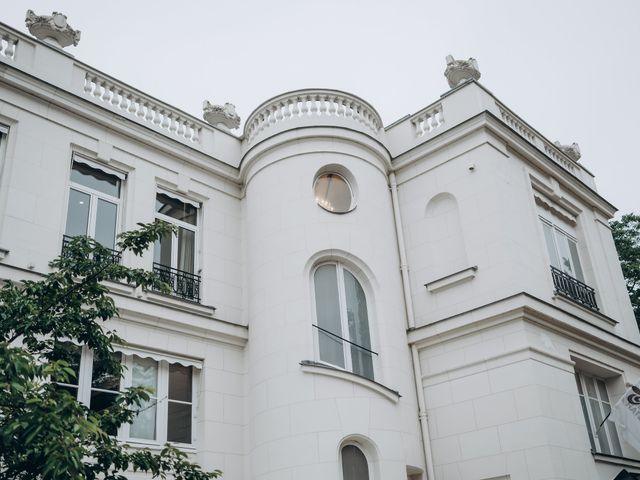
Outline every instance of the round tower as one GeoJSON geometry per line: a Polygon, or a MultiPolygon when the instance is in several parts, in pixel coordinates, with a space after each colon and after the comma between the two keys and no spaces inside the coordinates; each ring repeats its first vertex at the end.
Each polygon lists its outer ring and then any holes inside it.
{"type": "Polygon", "coordinates": [[[334,90],[310,89],[283,94],[262,104],[251,115],[245,125],[241,174],[245,185],[246,293],[249,329],[248,360],[248,429],[249,477],[257,480],[271,478],[342,479],[344,471],[374,480],[408,478],[424,469],[410,352],[406,338],[406,323],[392,202],[388,184],[390,157],[381,140],[384,133],[380,117],[372,106],[354,95],[334,90]]]}

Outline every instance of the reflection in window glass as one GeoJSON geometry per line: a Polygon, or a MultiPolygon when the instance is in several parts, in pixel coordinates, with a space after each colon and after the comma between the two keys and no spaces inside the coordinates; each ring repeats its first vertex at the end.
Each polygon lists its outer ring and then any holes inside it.
{"type": "Polygon", "coordinates": [[[178,364],[169,364],[168,406],[167,439],[169,441],[183,443],[191,443],[192,439],[192,368],[183,366],[178,364]]]}
{"type": "Polygon", "coordinates": [[[156,197],[156,212],[184,222],[192,225],[196,225],[197,213],[197,208],[191,204],[185,203],[161,193],[158,193],[156,197]]]}
{"type": "Polygon", "coordinates": [[[70,191],[65,234],[69,236],[76,236],[87,235],[89,216],[90,200],[92,198],[88,194],[72,189],[70,191]]]}
{"type": "Polygon", "coordinates": [[[351,189],[347,181],[339,175],[334,173],[327,173],[319,176],[316,180],[314,186],[314,191],[316,202],[323,208],[331,212],[338,213],[344,213],[350,211],[352,207],[353,198],[351,189]]]}
{"type": "Polygon", "coordinates": [[[362,451],[354,445],[346,445],[341,451],[342,460],[343,480],[369,480],[368,462],[362,451]]]}
{"type": "Polygon", "coordinates": [[[332,335],[321,330],[318,331],[320,360],[343,368],[345,367],[344,350],[343,341],[337,337],[342,337],[342,328],[339,301],[336,269],[336,265],[322,265],[316,271],[314,277],[317,323],[319,327],[337,336],[332,335]]]}
{"type": "Polygon", "coordinates": [[[107,248],[114,249],[115,247],[116,224],[117,212],[117,205],[111,202],[106,201],[102,199],[98,199],[97,207],[95,233],[94,239],[107,248]]]}
{"type": "Polygon", "coordinates": [[[139,412],[130,425],[130,436],[135,438],[155,440],[156,434],[157,399],[158,377],[158,361],[148,358],[142,358],[135,356],[133,357],[132,378],[132,386],[143,386],[153,390],[148,401],[142,403],[139,408],[139,412]]]}
{"type": "Polygon", "coordinates": [[[347,320],[349,332],[349,340],[359,346],[351,345],[351,350],[352,368],[353,372],[368,378],[373,379],[373,362],[371,353],[358,346],[371,350],[370,335],[368,321],[368,317],[366,300],[364,292],[360,284],[350,272],[344,270],[345,300],[346,300],[347,320]]]}
{"type": "Polygon", "coordinates": [[[107,174],[101,170],[93,168],[83,163],[73,161],[71,176],[71,181],[78,184],[114,197],[119,197],[120,185],[120,179],[114,175],[107,174]]]}

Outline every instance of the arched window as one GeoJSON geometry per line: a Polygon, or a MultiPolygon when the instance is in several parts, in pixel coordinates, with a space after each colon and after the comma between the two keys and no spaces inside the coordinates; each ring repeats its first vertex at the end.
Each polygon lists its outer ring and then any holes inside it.
{"type": "Polygon", "coordinates": [[[369,471],[367,459],[364,454],[356,445],[348,444],[342,448],[341,454],[342,458],[342,464],[343,480],[369,480],[369,471]]]}
{"type": "Polygon", "coordinates": [[[367,302],[363,288],[353,274],[340,263],[331,263],[319,266],[315,271],[314,276],[315,298],[320,360],[373,380],[374,376],[370,334],[369,330],[367,302]]]}

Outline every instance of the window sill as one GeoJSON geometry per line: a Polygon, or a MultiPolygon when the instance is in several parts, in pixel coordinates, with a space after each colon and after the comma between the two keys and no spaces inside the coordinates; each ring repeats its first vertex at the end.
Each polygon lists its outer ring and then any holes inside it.
{"type": "Polygon", "coordinates": [[[474,278],[478,269],[478,266],[473,266],[432,281],[425,284],[425,286],[429,292],[434,293],[470,280],[474,278]]]}
{"type": "Polygon", "coordinates": [[[401,396],[398,392],[387,387],[379,383],[351,372],[346,371],[329,365],[309,360],[304,360],[300,362],[302,372],[324,375],[345,380],[362,386],[378,393],[394,403],[398,403],[401,396]]]}
{"type": "Polygon", "coordinates": [[[213,317],[215,312],[215,307],[206,305],[171,295],[167,295],[151,291],[143,291],[137,296],[140,298],[149,302],[183,311],[185,311],[208,317],[213,317]]]}
{"type": "Polygon", "coordinates": [[[635,469],[640,469],[640,460],[636,459],[601,453],[596,452],[592,451],[592,455],[595,462],[607,463],[630,468],[635,469]]]}
{"type": "Polygon", "coordinates": [[[574,307],[580,311],[587,313],[599,319],[604,321],[610,325],[613,326],[617,325],[619,322],[605,315],[598,311],[593,310],[583,306],[567,297],[561,294],[556,293],[552,297],[554,301],[559,301],[564,304],[568,306],[574,307]]]}
{"type": "MultiPolygon", "coordinates": [[[[121,444],[130,448],[137,450],[147,449],[153,452],[160,452],[165,446],[165,444],[156,443],[131,440],[118,440],[121,444]]],[[[188,454],[197,454],[197,449],[193,445],[177,444],[170,444],[174,447],[188,454]]]]}

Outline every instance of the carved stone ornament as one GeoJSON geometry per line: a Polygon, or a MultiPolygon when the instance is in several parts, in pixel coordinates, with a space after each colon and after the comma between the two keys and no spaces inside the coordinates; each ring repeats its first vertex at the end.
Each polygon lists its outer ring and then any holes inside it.
{"type": "Polygon", "coordinates": [[[67,22],[67,17],[63,14],[58,12],[54,12],[50,15],[36,15],[31,9],[26,12],[25,23],[31,34],[38,39],[52,44],[55,46],[62,48],[72,45],[77,46],[80,40],[81,32],[70,27],[67,22]]]}
{"type": "Polygon", "coordinates": [[[477,61],[473,58],[469,58],[469,60],[455,60],[452,55],[447,55],[446,59],[447,65],[444,75],[447,79],[449,86],[453,88],[470,79],[478,80],[481,75],[477,61]]]}
{"type": "Polygon", "coordinates": [[[239,127],[241,119],[236,112],[234,104],[229,103],[225,103],[224,106],[211,104],[207,99],[203,103],[203,118],[208,123],[215,126],[222,125],[230,129],[234,129],[239,127]]]}
{"type": "Polygon", "coordinates": [[[557,141],[554,144],[565,154],[574,161],[577,162],[581,158],[581,154],[580,149],[578,144],[574,142],[570,145],[564,145],[557,141]]]}

